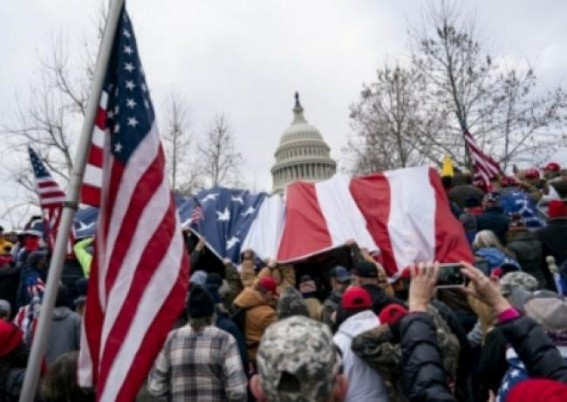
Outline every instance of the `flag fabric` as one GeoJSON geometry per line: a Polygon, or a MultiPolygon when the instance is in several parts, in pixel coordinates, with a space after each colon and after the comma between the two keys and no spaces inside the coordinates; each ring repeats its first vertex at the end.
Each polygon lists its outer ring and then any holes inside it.
{"type": "MultiPolygon", "coordinates": [[[[32,168],[34,174],[36,191],[43,214],[43,233],[47,241],[49,249],[53,251],[62,214],[64,204],[66,197],[65,192],[62,190],[49,172],[47,168],[36,152],[29,146],[28,151],[32,168]]],[[[67,256],[73,255],[74,234],[72,230],[69,235],[67,249],[67,256]]]]}
{"type": "Polygon", "coordinates": [[[296,182],[287,187],[286,194],[286,220],[277,257],[279,261],[288,262],[300,260],[322,252],[342,246],[349,240],[354,240],[362,248],[366,248],[371,252],[377,252],[378,248],[367,228],[367,223],[363,215],[357,206],[349,190],[350,178],[345,175],[337,174],[330,179],[319,183],[296,182]]]}
{"type": "Polygon", "coordinates": [[[434,169],[426,167],[417,167],[390,171],[353,179],[350,183],[350,190],[357,206],[366,220],[368,229],[381,251],[380,258],[389,276],[396,276],[406,267],[414,263],[433,261],[445,263],[465,261],[472,262],[473,256],[468,244],[462,225],[453,215],[439,175],[434,169]]]}
{"type": "Polygon", "coordinates": [[[188,286],[188,261],[174,199],[169,187],[165,167],[165,157],[156,125],[155,116],[138,53],[132,25],[126,12],[123,8],[116,32],[110,61],[108,65],[97,126],[104,131],[101,195],[96,237],[83,325],[79,363],[79,383],[83,386],[95,386],[97,401],[130,401],[134,400],[163,344],[164,340],[183,310],[188,286]]]}
{"type": "Polygon", "coordinates": [[[536,204],[529,195],[524,192],[517,190],[511,191],[503,191],[500,195],[500,203],[505,212],[510,216],[515,214],[519,215],[522,222],[528,229],[536,229],[542,227],[543,223],[538,213],[536,204]]]}
{"type": "Polygon", "coordinates": [[[465,129],[464,134],[465,144],[468,149],[472,159],[473,165],[473,173],[475,181],[480,181],[489,187],[492,179],[502,173],[498,163],[492,158],[481,150],[478,146],[471,133],[465,129]]]}
{"type": "Polygon", "coordinates": [[[101,194],[103,159],[106,123],[107,109],[107,97],[101,97],[101,101],[97,110],[87,162],[81,188],[81,203],[96,207],[100,207],[101,194]]]}
{"type": "MultiPolygon", "coordinates": [[[[191,212],[187,211],[188,216],[182,216],[183,226],[190,226],[194,232],[205,239],[205,243],[214,254],[222,260],[227,258],[234,262],[239,261],[241,248],[260,209],[267,197],[266,193],[252,193],[243,190],[220,187],[216,187],[211,189],[202,191],[192,200],[191,212]],[[201,224],[196,227],[192,224],[197,216],[202,216],[201,224]]],[[[260,256],[263,250],[257,250],[260,256]]]]}

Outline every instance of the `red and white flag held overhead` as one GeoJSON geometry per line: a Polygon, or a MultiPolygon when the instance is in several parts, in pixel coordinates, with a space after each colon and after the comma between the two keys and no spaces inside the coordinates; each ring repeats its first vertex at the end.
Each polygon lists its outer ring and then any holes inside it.
{"type": "Polygon", "coordinates": [[[482,181],[486,186],[490,186],[492,179],[502,173],[498,163],[491,157],[483,152],[478,146],[471,133],[465,129],[464,134],[465,144],[468,149],[472,159],[473,165],[473,173],[475,181],[482,181]]]}
{"type": "Polygon", "coordinates": [[[395,276],[404,268],[414,263],[434,261],[447,262],[474,261],[461,223],[453,216],[438,173],[433,169],[426,167],[417,167],[384,172],[364,177],[350,179],[345,176],[338,175],[324,182],[316,183],[297,182],[289,186],[286,193],[286,219],[277,259],[286,262],[299,260],[342,245],[351,238],[362,248],[367,248],[370,252],[379,250],[381,260],[389,276],[395,276]]]}
{"type": "Polygon", "coordinates": [[[123,10],[119,21],[107,74],[97,126],[104,132],[104,144],[102,156],[102,181],[99,218],[85,312],[79,363],[79,383],[84,386],[94,386],[98,401],[132,401],[143,383],[168,333],[183,310],[188,284],[188,260],[173,197],[169,187],[165,170],[165,157],[156,125],[154,111],[139,58],[133,30],[128,14],[123,10]]]}

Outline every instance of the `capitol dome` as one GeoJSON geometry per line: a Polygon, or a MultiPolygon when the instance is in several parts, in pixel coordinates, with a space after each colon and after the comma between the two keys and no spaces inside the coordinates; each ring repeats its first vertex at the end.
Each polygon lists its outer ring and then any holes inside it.
{"type": "Polygon", "coordinates": [[[304,110],[300,103],[298,93],[296,93],[293,111],[294,116],[291,125],[284,132],[281,137],[280,143],[274,155],[276,162],[271,170],[273,178],[273,193],[282,193],[286,186],[294,181],[299,180],[315,182],[329,178],[336,173],[336,163],[330,156],[330,148],[325,142],[319,130],[307,122],[303,114],[304,110]]]}

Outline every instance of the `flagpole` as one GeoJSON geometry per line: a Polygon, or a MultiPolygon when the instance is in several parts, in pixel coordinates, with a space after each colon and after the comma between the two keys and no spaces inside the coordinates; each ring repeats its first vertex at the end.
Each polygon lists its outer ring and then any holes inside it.
{"type": "Polygon", "coordinates": [[[60,223],[48,273],[48,278],[40,312],[38,324],[35,332],[19,401],[24,402],[32,402],[36,394],[40,370],[45,352],[56,298],[65,257],[68,238],[79,201],[79,195],[92,137],[92,133],[103,87],[107,68],[109,62],[121,11],[125,0],[110,0],[110,6],[105,29],[99,49],[99,53],[93,78],[90,96],[83,123],[67,196],[67,200],[64,204],[60,223]]]}

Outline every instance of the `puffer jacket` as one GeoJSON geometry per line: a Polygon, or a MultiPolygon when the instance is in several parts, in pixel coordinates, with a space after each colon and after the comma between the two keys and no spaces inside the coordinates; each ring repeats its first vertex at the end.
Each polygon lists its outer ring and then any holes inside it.
{"type": "Polygon", "coordinates": [[[484,213],[476,217],[477,221],[477,231],[485,230],[489,230],[493,231],[503,245],[506,241],[506,234],[509,228],[509,218],[501,207],[492,207],[485,209],[484,213]]]}
{"type": "MultiPolygon", "coordinates": [[[[387,389],[389,401],[407,401],[403,391],[401,364],[402,352],[399,336],[396,336],[389,325],[380,325],[379,327],[362,333],[353,340],[352,347],[353,352],[371,367],[377,371],[384,380],[387,389]]],[[[442,352],[444,369],[449,374],[449,378],[455,379],[457,372],[460,350],[460,343],[438,310],[431,304],[427,310],[432,315],[436,330],[436,338],[442,352]]]]}
{"type": "Polygon", "coordinates": [[[543,271],[541,266],[542,254],[542,245],[541,243],[532,232],[526,231],[517,234],[506,246],[508,249],[514,253],[523,271],[535,277],[538,281],[541,288],[550,289],[550,285],[548,282],[550,278],[548,269],[547,272],[543,271]]]}
{"type": "Polygon", "coordinates": [[[238,308],[246,310],[245,327],[244,335],[248,351],[248,356],[250,361],[254,362],[261,337],[268,326],[277,320],[277,314],[275,309],[263,298],[261,294],[252,288],[245,288],[235,300],[234,305],[238,308]]]}

